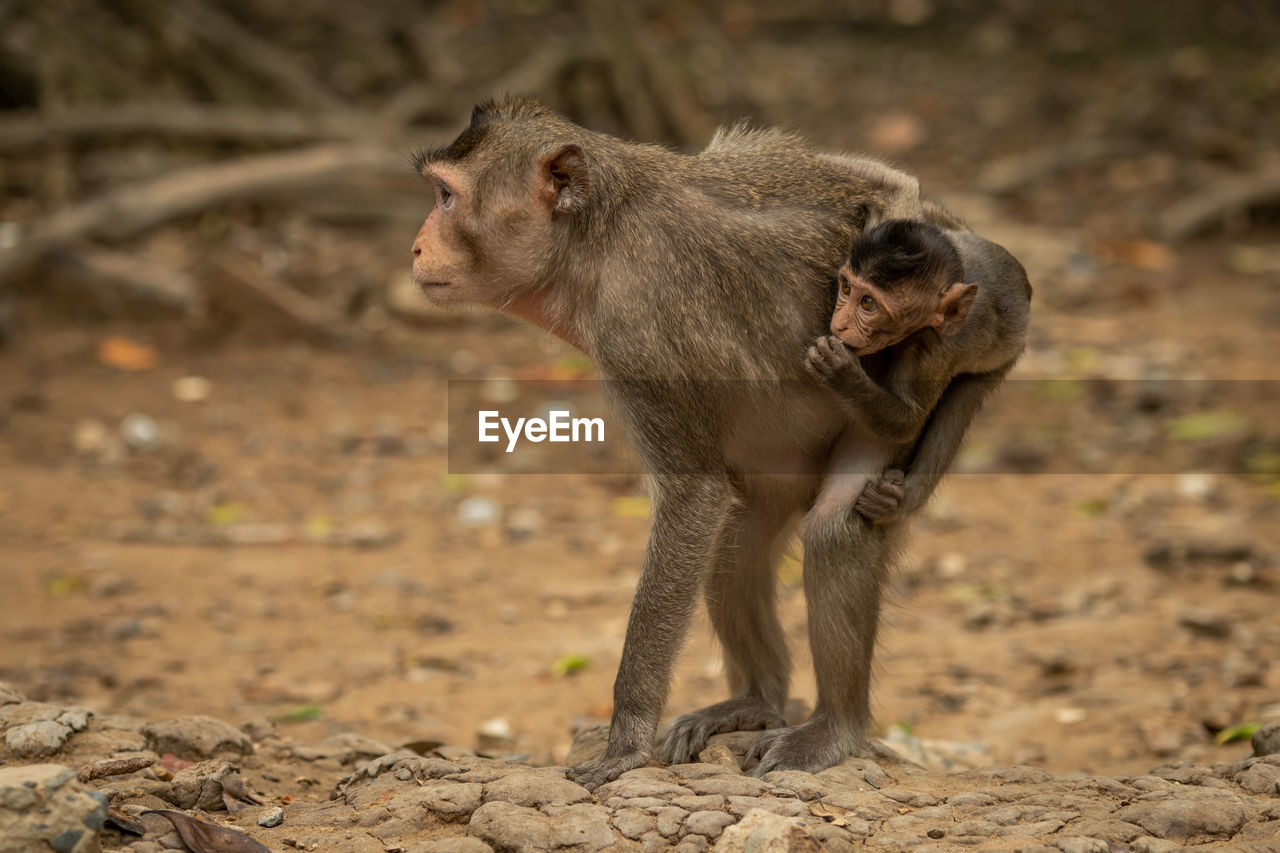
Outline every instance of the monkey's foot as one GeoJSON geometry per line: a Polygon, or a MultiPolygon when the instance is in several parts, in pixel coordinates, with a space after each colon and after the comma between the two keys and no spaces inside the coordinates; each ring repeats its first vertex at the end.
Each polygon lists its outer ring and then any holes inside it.
{"type": "Polygon", "coordinates": [[[591,791],[606,783],[614,780],[627,771],[646,765],[651,760],[648,753],[640,751],[634,751],[617,758],[606,757],[579,767],[570,769],[568,773],[568,778],[591,791]]]}
{"type": "Polygon", "coordinates": [[[872,754],[873,750],[865,738],[821,719],[813,719],[799,726],[765,731],[747,756],[748,762],[757,757],[759,762],[749,771],[749,775],[758,777],[775,770],[798,770],[815,773],[825,769],[850,756],[872,754]]]}
{"type": "Polygon", "coordinates": [[[659,751],[661,758],[670,764],[694,761],[707,744],[710,735],[736,731],[751,731],[780,728],[787,723],[777,709],[763,700],[755,697],[735,697],[677,718],[672,724],[659,751]]]}

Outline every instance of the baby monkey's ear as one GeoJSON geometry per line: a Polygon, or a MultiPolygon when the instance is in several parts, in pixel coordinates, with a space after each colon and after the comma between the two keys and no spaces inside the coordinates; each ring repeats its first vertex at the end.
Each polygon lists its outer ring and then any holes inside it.
{"type": "Polygon", "coordinates": [[[947,336],[955,334],[962,328],[966,318],[976,299],[978,291],[978,284],[955,283],[941,294],[936,314],[930,324],[942,335],[947,336]]]}

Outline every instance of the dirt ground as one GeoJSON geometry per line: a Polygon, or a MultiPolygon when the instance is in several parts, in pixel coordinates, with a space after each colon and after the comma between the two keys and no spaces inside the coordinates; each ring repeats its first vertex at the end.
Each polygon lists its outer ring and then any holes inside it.
{"type": "MultiPolygon", "coordinates": [[[[1273,222],[1263,215],[1179,246],[1151,240],[1159,214],[1192,187],[1274,160],[1276,67],[1248,54],[1173,51],[1140,58],[1042,64],[996,31],[1012,52],[1004,65],[963,53],[942,60],[927,36],[897,48],[850,50],[850,33],[780,43],[763,37],[743,45],[743,66],[776,70],[758,98],[795,98],[781,119],[830,146],[887,152],[924,178],[925,187],[1025,261],[1037,290],[1032,341],[1017,379],[1117,380],[1119,401],[1082,401],[1048,425],[1033,407],[997,406],[985,415],[965,461],[917,524],[885,616],[874,702],[877,730],[986,746],[993,762],[1037,765],[1059,773],[1135,773],[1169,761],[1228,762],[1249,754],[1244,740],[1218,744],[1234,727],[1280,721],[1280,470],[1274,385],[1280,378],[1280,263],[1273,222]],[[1025,191],[999,197],[974,191],[987,161],[1105,126],[1115,150],[1097,163],[1050,173],[1025,191]],[[1106,459],[1185,416],[1183,402],[1133,401],[1146,378],[1206,380],[1190,393],[1229,415],[1154,453],[1138,473],[1108,473],[1106,459]],[[1243,416],[1212,399],[1240,379],[1256,380],[1243,416]],[[1122,98],[1092,98],[1119,78],[1149,107],[1137,112],[1122,98]],[[1048,426],[1076,442],[1070,451],[1039,447],[1048,426]],[[855,85],[877,63],[890,72],[883,86],[855,85]],[[1252,80],[1264,94],[1230,110],[1252,80]]],[[[423,740],[475,747],[481,729],[512,734],[504,749],[562,761],[576,725],[606,718],[629,604],[646,536],[641,483],[627,476],[450,474],[447,463],[446,384],[449,378],[533,376],[574,361],[569,349],[532,328],[477,314],[435,319],[409,343],[387,350],[326,350],[258,334],[202,345],[172,326],[118,319],[94,325],[28,299],[21,338],[0,357],[0,676],[33,698],[154,719],[205,713],[236,723],[265,716],[302,741],[349,730],[396,744],[423,740]],[[101,342],[120,336],[155,349],[155,367],[127,371],[102,363],[101,342]],[[184,402],[174,384],[186,376],[207,379],[207,399],[184,402]]],[[[360,264],[378,281],[404,277],[411,231],[336,236],[317,225],[289,249],[300,271],[330,264],[338,278],[360,264]]],[[[673,716],[724,697],[711,629],[698,617],[667,706],[673,716]]],[[[798,664],[794,695],[812,704],[801,589],[794,556],[781,570],[783,614],[798,664]]],[[[265,219],[261,241],[277,240],[286,225],[265,219]]]]}

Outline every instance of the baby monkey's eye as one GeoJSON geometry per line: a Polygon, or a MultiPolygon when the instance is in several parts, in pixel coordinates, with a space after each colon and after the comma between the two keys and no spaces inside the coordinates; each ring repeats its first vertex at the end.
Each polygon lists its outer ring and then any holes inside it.
{"type": "Polygon", "coordinates": [[[869,312],[873,312],[877,310],[878,306],[874,298],[870,296],[864,295],[859,302],[860,307],[865,311],[869,312]]]}
{"type": "Polygon", "coordinates": [[[841,279],[839,285],[841,294],[848,297],[851,293],[851,285],[850,281],[846,279],[841,279]]]}
{"type": "Polygon", "coordinates": [[[454,200],[454,195],[447,186],[441,185],[439,188],[439,198],[442,209],[447,210],[453,207],[454,200]]]}

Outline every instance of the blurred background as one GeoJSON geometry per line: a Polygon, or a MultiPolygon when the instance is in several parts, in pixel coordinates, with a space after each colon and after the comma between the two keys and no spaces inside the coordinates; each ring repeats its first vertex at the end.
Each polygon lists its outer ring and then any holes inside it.
{"type": "MultiPolygon", "coordinates": [[[[546,334],[486,312],[444,314],[428,307],[408,278],[410,240],[433,202],[404,154],[452,138],[476,101],[499,92],[532,93],[592,129],[694,151],[728,120],[787,125],[827,148],[879,155],[920,176],[924,190],[1024,261],[1036,290],[1031,346],[1016,378],[1051,382],[986,412],[960,466],[921,520],[896,582],[878,659],[877,732],[911,749],[941,750],[960,763],[1031,763],[1057,771],[1142,772],[1163,761],[1238,759],[1252,725],[1280,720],[1279,434],[1275,391],[1280,366],[1280,7],[1271,2],[1083,3],[1060,0],[793,0],[789,3],[513,0],[354,4],[331,0],[0,0],[0,676],[32,697],[153,719],[203,712],[234,722],[265,718],[298,739],[351,730],[396,743],[434,741],[562,761],[574,726],[604,718],[646,534],[647,502],[637,477],[449,473],[445,385],[449,379],[584,379],[591,363],[546,334]]],[[[717,652],[704,619],[695,626],[668,708],[674,715],[724,697],[717,652]]],[[[785,621],[797,653],[796,714],[812,701],[797,547],[780,569],[785,621]]]]}

